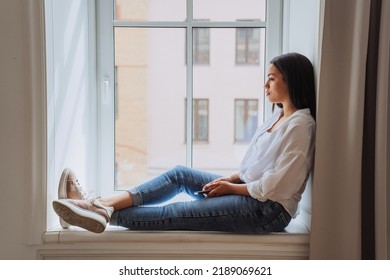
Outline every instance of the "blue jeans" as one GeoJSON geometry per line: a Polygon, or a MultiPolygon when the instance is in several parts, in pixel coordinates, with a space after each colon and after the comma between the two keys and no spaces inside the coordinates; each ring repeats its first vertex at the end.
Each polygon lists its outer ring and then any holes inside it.
{"type": "Polygon", "coordinates": [[[195,191],[201,190],[204,185],[221,176],[181,166],[178,166],[163,174],[128,191],[133,199],[135,207],[131,207],[115,211],[109,224],[125,227],[134,230],[186,230],[209,231],[222,231],[227,232],[260,234],[261,233],[282,231],[292,219],[283,206],[276,202],[270,201],[261,202],[249,196],[233,195],[206,198],[202,195],[194,195],[195,191]],[[176,202],[161,206],[156,204],[164,202],[183,192],[193,197],[193,201],[176,202]]]}

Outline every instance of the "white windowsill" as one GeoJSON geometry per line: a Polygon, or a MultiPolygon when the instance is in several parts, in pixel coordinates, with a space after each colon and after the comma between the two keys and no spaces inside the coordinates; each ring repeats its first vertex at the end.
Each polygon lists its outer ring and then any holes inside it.
{"type": "Polygon", "coordinates": [[[76,227],[65,229],[59,227],[45,233],[44,238],[44,247],[38,251],[39,258],[44,259],[211,259],[309,259],[309,233],[306,226],[298,220],[294,220],[284,232],[259,235],[252,235],[212,232],[180,231],[132,231],[118,227],[108,227],[105,232],[98,234],[91,233],[76,227]]]}

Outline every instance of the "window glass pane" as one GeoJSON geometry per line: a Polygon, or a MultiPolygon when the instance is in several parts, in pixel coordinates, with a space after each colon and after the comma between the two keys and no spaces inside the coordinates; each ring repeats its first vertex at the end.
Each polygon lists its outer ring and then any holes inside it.
{"type": "Polygon", "coordinates": [[[183,100],[186,95],[186,69],[184,55],[185,29],[177,29],[153,28],[148,29],[138,28],[115,28],[115,50],[116,84],[115,156],[116,174],[116,188],[127,188],[152,177],[178,164],[185,164],[186,150],[183,140],[185,125],[183,100]]]}
{"type": "Polygon", "coordinates": [[[186,18],[186,0],[115,0],[115,20],[122,21],[184,21],[186,18]]]}
{"type": "MultiPolygon", "coordinates": [[[[264,40],[260,40],[261,43],[258,50],[259,64],[248,67],[243,67],[235,63],[235,47],[236,28],[210,28],[210,63],[207,67],[194,65],[193,74],[193,94],[195,99],[208,99],[209,127],[208,143],[194,142],[193,149],[193,167],[224,175],[236,171],[249,144],[245,141],[235,142],[236,135],[235,128],[237,120],[235,120],[235,100],[241,100],[242,105],[238,107],[243,124],[250,122],[249,129],[242,125],[241,131],[242,139],[248,138],[254,126],[261,122],[262,111],[263,103],[264,65],[265,47],[264,40]]],[[[259,29],[261,39],[265,37],[265,29],[259,29]]]]}
{"type": "Polygon", "coordinates": [[[226,21],[247,20],[258,19],[265,22],[266,10],[266,0],[193,0],[193,6],[194,4],[193,12],[194,18],[207,18],[213,21],[226,21]]]}

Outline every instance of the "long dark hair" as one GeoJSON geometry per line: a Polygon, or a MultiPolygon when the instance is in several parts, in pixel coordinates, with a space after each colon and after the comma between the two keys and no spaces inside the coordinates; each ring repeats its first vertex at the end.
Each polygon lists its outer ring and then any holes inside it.
{"type": "MultiPolygon", "coordinates": [[[[316,120],[316,100],[315,83],[313,66],[309,59],[303,55],[296,53],[288,53],[275,57],[270,63],[272,64],[280,71],[287,85],[290,99],[296,108],[299,109],[309,108],[312,116],[316,120]]],[[[277,104],[278,107],[282,108],[282,104],[277,104]]]]}

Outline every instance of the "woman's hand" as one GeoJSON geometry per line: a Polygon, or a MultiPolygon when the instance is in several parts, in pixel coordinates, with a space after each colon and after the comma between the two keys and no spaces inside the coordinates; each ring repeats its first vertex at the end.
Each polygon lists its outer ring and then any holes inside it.
{"type": "Polygon", "coordinates": [[[207,184],[203,187],[203,190],[212,190],[205,196],[210,197],[228,195],[236,194],[239,195],[249,195],[248,191],[247,190],[247,186],[244,184],[236,183],[241,181],[238,176],[239,175],[233,174],[232,176],[224,177],[215,180],[207,184]]]}
{"type": "Polygon", "coordinates": [[[218,179],[209,183],[203,187],[203,190],[211,190],[211,192],[207,193],[206,197],[220,196],[225,195],[234,194],[234,189],[233,183],[231,183],[223,178],[219,178],[221,179],[218,179]]]}

